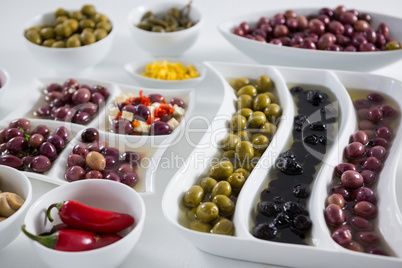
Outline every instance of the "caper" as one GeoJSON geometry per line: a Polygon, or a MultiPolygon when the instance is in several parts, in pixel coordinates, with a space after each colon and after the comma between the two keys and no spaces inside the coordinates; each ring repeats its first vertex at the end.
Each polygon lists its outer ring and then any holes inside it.
{"type": "Polygon", "coordinates": [[[62,8],[58,8],[55,12],[54,14],[56,16],[54,17],[67,16],[69,15],[68,11],[62,8]]]}
{"type": "Polygon", "coordinates": [[[108,34],[106,30],[102,28],[97,28],[94,32],[94,34],[96,38],[97,42],[98,41],[106,37],[108,34]]]}
{"type": "Polygon", "coordinates": [[[217,195],[221,195],[221,194],[226,196],[229,197],[231,196],[232,190],[230,183],[226,181],[219,181],[215,186],[212,191],[211,196],[213,198],[217,195]]]}
{"type": "Polygon", "coordinates": [[[261,152],[265,151],[265,150],[268,146],[270,142],[268,138],[264,135],[259,134],[254,136],[251,141],[252,144],[255,149],[260,151],[261,152]]]}
{"type": "Polygon", "coordinates": [[[247,78],[238,78],[234,80],[231,84],[232,87],[236,90],[237,90],[245,86],[250,84],[250,80],[247,78]]]}
{"type": "Polygon", "coordinates": [[[218,182],[214,179],[210,177],[206,177],[202,179],[201,178],[200,185],[203,188],[204,192],[211,192],[214,187],[217,183],[218,182]]]}
{"type": "Polygon", "coordinates": [[[248,119],[248,124],[250,128],[258,128],[263,124],[264,124],[266,120],[266,116],[263,112],[259,111],[255,111],[257,112],[253,112],[251,116],[248,119]]]}
{"type": "Polygon", "coordinates": [[[184,195],[183,200],[184,204],[189,207],[195,207],[199,205],[202,201],[203,200],[205,195],[204,191],[202,187],[197,185],[193,185],[184,195]]]}
{"type": "Polygon", "coordinates": [[[83,14],[89,17],[94,16],[96,13],[96,8],[92,5],[83,5],[81,9],[82,14],[83,14]]]}
{"type": "Polygon", "coordinates": [[[256,83],[258,90],[258,92],[263,92],[272,91],[272,90],[274,86],[273,82],[270,77],[266,75],[262,75],[256,79],[256,83]]]}
{"type": "Polygon", "coordinates": [[[236,154],[240,161],[246,161],[251,160],[254,156],[254,150],[252,144],[248,141],[242,141],[238,143],[235,150],[236,152],[236,154]]]}
{"type": "Polygon", "coordinates": [[[277,97],[272,93],[270,92],[266,92],[262,93],[268,95],[271,101],[271,103],[277,103],[278,101],[277,97]]]}
{"type": "Polygon", "coordinates": [[[225,216],[231,216],[234,212],[235,208],[235,204],[234,203],[230,198],[225,195],[217,195],[213,197],[212,202],[217,205],[217,206],[219,209],[219,214],[225,216]]]}
{"type": "Polygon", "coordinates": [[[233,172],[233,165],[231,162],[227,161],[221,161],[221,162],[215,165],[210,169],[209,176],[217,180],[223,180],[229,177],[233,172]]]}
{"type": "Polygon", "coordinates": [[[86,28],[95,28],[95,22],[91,19],[84,19],[79,22],[79,26],[81,30],[85,29],[86,28]]]}
{"type": "Polygon", "coordinates": [[[233,190],[239,191],[243,186],[245,182],[246,179],[242,173],[232,173],[232,174],[227,180],[230,184],[233,190]]]}
{"type": "Polygon", "coordinates": [[[83,15],[81,11],[72,11],[69,16],[71,19],[75,19],[77,22],[83,19],[83,15]]]}
{"type": "Polygon", "coordinates": [[[224,160],[232,160],[236,158],[236,154],[234,150],[226,150],[228,151],[224,151],[222,154],[221,158],[224,160]]]}
{"type": "Polygon", "coordinates": [[[243,116],[247,119],[249,118],[249,117],[253,112],[253,110],[249,108],[243,108],[239,110],[235,113],[238,114],[239,114],[243,116]]]}
{"type": "Polygon", "coordinates": [[[240,95],[237,100],[237,109],[247,108],[252,109],[253,107],[253,100],[251,96],[250,95],[242,94],[244,95],[240,95]]]}
{"type": "Polygon", "coordinates": [[[278,104],[274,103],[273,103],[269,105],[264,109],[264,113],[266,116],[270,121],[274,121],[280,117],[282,113],[282,109],[281,108],[278,104]]]}
{"type": "Polygon", "coordinates": [[[194,220],[196,220],[197,219],[196,214],[196,207],[194,207],[192,208],[187,211],[187,215],[189,219],[194,220]]]}
{"type": "Polygon", "coordinates": [[[105,14],[98,13],[94,16],[93,21],[94,19],[95,23],[97,23],[102,21],[107,22],[109,21],[107,17],[108,16],[103,15],[105,14]]]}
{"type": "Polygon", "coordinates": [[[95,27],[98,29],[103,29],[107,31],[109,33],[112,29],[112,25],[107,21],[101,21],[95,24],[97,25],[95,27]]]}
{"type": "Polygon", "coordinates": [[[247,125],[247,120],[244,116],[240,115],[234,115],[231,120],[230,123],[230,128],[235,131],[240,131],[246,129],[247,125]]]}
{"type": "Polygon", "coordinates": [[[65,48],[66,46],[65,41],[61,40],[59,41],[57,41],[53,43],[51,47],[56,48],[65,48]]]}
{"type": "Polygon", "coordinates": [[[31,42],[39,45],[42,43],[42,38],[39,32],[35,30],[29,30],[25,33],[25,37],[31,42]]]}
{"type": "Polygon", "coordinates": [[[276,132],[277,128],[276,125],[273,124],[269,122],[267,122],[260,126],[260,132],[265,135],[272,135],[276,132]]]}
{"type": "Polygon", "coordinates": [[[209,222],[215,220],[219,215],[219,209],[217,205],[212,202],[206,202],[202,203],[197,207],[196,214],[199,219],[205,222],[209,222]]]}
{"type": "Polygon", "coordinates": [[[79,47],[81,46],[81,42],[79,38],[77,36],[73,35],[74,36],[69,37],[66,42],[66,47],[79,47]]]}
{"type": "Polygon", "coordinates": [[[223,219],[215,223],[210,232],[214,234],[231,235],[235,234],[234,233],[234,226],[233,222],[228,219],[223,219]]]}
{"type": "Polygon", "coordinates": [[[196,231],[209,233],[210,232],[212,228],[211,224],[197,220],[193,220],[190,224],[189,228],[196,231]]]}
{"type": "Polygon", "coordinates": [[[240,142],[240,137],[237,135],[233,134],[229,134],[228,136],[223,139],[222,144],[222,148],[225,150],[234,150],[238,142],[240,142]]]}
{"type": "Polygon", "coordinates": [[[254,111],[263,111],[271,102],[271,100],[267,94],[258,94],[255,98],[253,102],[253,105],[254,111]]]}
{"type": "Polygon", "coordinates": [[[239,168],[235,170],[234,173],[239,173],[244,174],[242,175],[246,178],[244,179],[247,179],[250,173],[245,169],[243,168],[239,168]]]}
{"type": "Polygon", "coordinates": [[[45,27],[40,30],[40,34],[43,39],[51,39],[55,38],[55,33],[52,27],[45,27]]]}
{"type": "Polygon", "coordinates": [[[52,47],[52,45],[57,41],[54,39],[46,39],[48,40],[44,40],[42,44],[43,46],[48,47],[52,47]]]}
{"type": "Polygon", "coordinates": [[[242,141],[249,141],[251,139],[252,133],[251,135],[250,131],[246,130],[243,130],[236,133],[236,135],[238,135],[242,141]]]}
{"type": "Polygon", "coordinates": [[[257,90],[254,86],[250,85],[245,85],[247,86],[244,86],[237,91],[236,95],[239,97],[241,95],[245,94],[250,96],[253,97],[257,94],[257,90]]]}
{"type": "Polygon", "coordinates": [[[88,45],[93,43],[96,42],[96,38],[94,34],[90,32],[83,32],[81,35],[81,43],[84,45],[88,45]]]}

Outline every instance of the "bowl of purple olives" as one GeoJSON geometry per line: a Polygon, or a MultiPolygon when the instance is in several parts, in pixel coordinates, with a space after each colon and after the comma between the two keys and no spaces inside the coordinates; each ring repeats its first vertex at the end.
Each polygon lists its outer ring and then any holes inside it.
{"type": "Polygon", "coordinates": [[[289,66],[349,70],[360,71],[369,71],[377,69],[398,61],[402,58],[402,31],[399,26],[402,22],[402,19],[373,12],[369,12],[353,9],[348,9],[343,5],[332,9],[326,7],[318,9],[307,8],[267,11],[246,15],[224,21],[217,27],[222,35],[234,46],[248,56],[260,63],[289,66]]]}

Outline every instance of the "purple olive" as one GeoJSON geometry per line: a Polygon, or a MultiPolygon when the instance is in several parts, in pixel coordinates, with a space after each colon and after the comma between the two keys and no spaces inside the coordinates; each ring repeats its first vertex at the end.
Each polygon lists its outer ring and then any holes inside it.
{"type": "Polygon", "coordinates": [[[127,163],[128,163],[134,166],[138,165],[141,159],[141,157],[138,153],[134,152],[124,152],[120,157],[120,161],[127,163]]]}
{"type": "Polygon", "coordinates": [[[86,157],[89,152],[88,146],[84,143],[80,143],[76,145],[73,148],[72,153],[75,154],[81,155],[82,157],[86,158],[86,157]]]}
{"type": "Polygon", "coordinates": [[[183,100],[180,98],[175,97],[171,99],[170,98],[170,103],[172,106],[176,104],[177,105],[182,108],[185,108],[185,104],[183,100]]]}
{"type": "Polygon", "coordinates": [[[65,178],[67,181],[71,182],[84,179],[86,174],[83,168],[79,166],[73,166],[69,168],[68,168],[65,174],[65,178]]]}
{"type": "Polygon", "coordinates": [[[78,88],[80,84],[79,83],[76,79],[72,78],[68,78],[70,79],[66,79],[62,86],[63,88],[65,87],[69,87],[78,88]]]}
{"type": "Polygon", "coordinates": [[[150,102],[152,103],[156,102],[160,103],[164,103],[165,101],[164,95],[163,97],[161,94],[149,94],[150,102]]]}
{"type": "Polygon", "coordinates": [[[115,181],[120,182],[121,180],[119,175],[114,172],[111,172],[107,173],[105,176],[104,174],[104,179],[115,181]]]}
{"type": "Polygon", "coordinates": [[[132,133],[134,129],[130,121],[122,119],[118,120],[116,120],[116,119],[112,121],[111,127],[113,131],[113,132],[121,134],[128,134],[132,133]]]}
{"type": "Polygon", "coordinates": [[[5,165],[13,168],[20,169],[22,168],[24,164],[22,160],[16,156],[15,156],[11,154],[2,154],[4,155],[0,155],[0,165],[5,165]]]}
{"type": "Polygon", "coordinates": [[[75,113],[75,109],[63,106],[58,108],[54,111],[53,115],[55,119],[55,120],[62,121],[66,121],[70,122],[72,119],[75,113]]]}
{"type": "Polygon", "coordinates": [[[53,144],[57,151],[61,151],[63,148],[65,143],[64,142],[63,138],[58,135],[53,133],[54,134],[49,135],[49,138],[48,136],[47,141],[53,144]]]}
{"type": "Polygon", "coordinates": [[[121,178],[121,182],[132,187],[134,187],[137,183],[139,179],[137,174],[134,172],[131,172],[123,174],[121,178]]]}
{"type": "Polygon", "coordinates": [[[106,168],[108,169],[112,168],[116,165],[117,161],[115,157],[113,156],[107,156],[105,157],[106,163],[106,168]]]}
{"type": "Polygon", "coordinates": [[[5,135],[6,137],[6,132],[7,132],[9,128],[2,128],[4,129],[0,129],[0,144],[5,143],[7,141],[5,135]]]}
{"type": "Polygon", "coordinates": [[[140,104],[134,107],[136,108],[134,113],[135,117],[136,118],[143,121],[146,121],[150,115],[150,111],[149,111],[148,107],[142,104],[140,104]]]}
{"type": "Polygon", "coordinates": [[[68,156],[67,161],[67,167],[78,166],[80,166],[84,168],[86,164],[85,158],[81,155],[77,154],[72,154],[68,156]]]}
{"type": "Polygon", "coordinates": [[[100,152],[105,146],[106,148],[106,142],[102,141],[95,141],[88,145],[88,146],[89,151],[93,151],[100,152]]]}
{"type": "Polygon", "coordinates": [[[150,128],[150,135],[166,135],[171,133],[172,132],[171,127],[165,122],[161,121],[157,121],[153,123],[150,128]]]}
{"type": "Polygon", "coordinates": [[[33,155],[27,155],[25,156],[21,159],[25,166],[29,166],[30,163],[35,156],[33,155]]]}
{"type": "Polygon", "coordinates": [[[98,108],[99,107],[95,104],[91,102],[87,102],[89,103],[82,104],[79,109],[80,112],[84,112],[88,113],[91,116],[97,112],[98,108]]]}
{"type": "Polygon", "coordinates": [[[10,122],[9,124],[9,128],[16,128],[20,127],[21,128],[25,131],[27,131],[30,127],[31,124],[29,120],[28,119],[20,118],[19,119],[15,119],[10,122]]]}
{"type": "Polygon", "coordinates": [[[335,204],[329,204],[326,208],[324,212],[324,215],[327,223],[332,226],[336,227],[342,225],[345,221],[345,216],[343,211],[342,208],[335,204]]]}
{"type": "Polygon", "coordinates": [[[21,129],[15,128],[9,128],[5,133],[5,141],[8,141],[15,137],[23,137],[24,135],[23,131],[19,130],[21,129]]]}
{"type": "Polygon", "coordinates": [[[87,89],[85,88],[81,88],[79,89],[73,93],[72,98],[72,103],[75,105],[86,103],[90,100],[91,96],[91,92],[87,89]]]}
{"type": "Polygon", "coordinates": [[[12,154],[16,154],[15,155],[22,151],[24,151],[28,146],[28,142],[24,137],[20,137],[18,136],[9,140],[6,145],[7,150],[12,154]]]}
{"type": "Polygon", "coordinates": [[[106,157],[107,156],[113,156],[117,158],[119,154],[119,152],[116,148],[110,147],[105,147],[101,150],[101,154],[106,157]]]}
{"type": "Polygon", "coordinates": [[[42,155],[37,155],[39,156],[35,156],[31,161],[29,165],[29,168],[36,172],[44,172],[50,169],[51,165],[51,161],[46,156],[42,155]]]}
{"type": "Polygon", "coordinates": [[[92,87],[93,92],[98,92],[103,95],[104,98],[107,98],[109,95],[110,94],[108,89],[105,86],[101,85],[95,85],[94,87],[93,85],[93,89],[92,87]]]}
{"type": "Polygon", "coordinates": [[[97,92],[93,93],[92,92],[91,98],[92,99],[90,99],[92,103],[97,104],[95,105],[99,106],[103,103],[105,102],[105,98],[104,97],[101,93],[97,92]]]}
{"type": "Polygon", "coordinates": [[[48,158],[52,161],[57,157],[57,151],[55,147],[52,143],[48,142],[44,142],[39,148],[39,154],[42,155],[46,156],[48,158]]]}
{"type": "Polygon", "coordinates": [[[96,141],[100,140],[99,139],[99,133],[97,129],[93,128],[87,128],[86,130],[85,128],[81,134],[81,140],[84,142],[88,142],[88,143],[96,141]]]}
{"type": "Polygon", "coordinates": [[[44,139],[43,135],[39,134],[40,133],[36,133],[34,134],[30,137],[29,144],[32,148],[39,148],[42,143],[43,143],[45,139],[44,139]]]}
{"type": "Polygon", "coordinates": [[[61,137],[64,141],[68,141],[69,137],[69,133],[70,134],[67,128],[63,126],[61,126],[57,128],[54,132],[54,134],[56,134],[61,137]]]}
{"type": "Polygon", "coordinates": [[[46,93],[55,92],[61,92],[62,90],[62,88],[60,84],[56,83],[52,83],[48,85],[45,90],[46,93]]]}
{"type": "Polygon", "coordinates": [[[134,105],[128,104],[124,106],[121,111],[123,112],[124,111],[130,112],[134,114],[136,110],[136,107],[134,105]]]}
{"type": "Polygon", "coordinates": [[[117,173],[120,175],[127,174],[125,173],[133,172],[134,170],[133,166],[132,166],[129,164],[123,164],[117,169],[117,173]]]}
{"type": "Polygon", "coordinates": [[[79,111],[81,112],[76,113],[72,121],[75,123],[83,125],[87,124],[91,120],[91,116],[86,112],[85,112],[79,111]]]}
{"type": "Polygon", "coordinates": [[[85,176],[85,179],[102,179],[103,177],[102,173],[100,171],[94,170],[90,170],[92,171],[87,172],[85,176]]]}

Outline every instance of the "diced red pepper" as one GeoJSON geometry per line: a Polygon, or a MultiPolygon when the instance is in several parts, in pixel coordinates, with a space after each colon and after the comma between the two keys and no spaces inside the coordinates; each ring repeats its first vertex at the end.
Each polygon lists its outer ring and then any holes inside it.
{"type": "Polygon", "coordinates": [[[119,112],[118,113],[116,116],[116,120],[120,120],[121,118],[122,114],[123,113],[119,112]]]}
{"type": "Polygon", "coordinates": [[[173,114],[174,110],[173,106],[170,104],[161,104],[160,106],[155,109],[155,115],[156,117],[160,117],[165,115],[169,115],[173,114]]]}
{"type": "Polygon", "coordinates": [[[158,117],[153,117],[155,118],[148,117],[147,122],[148,125],[150,125],[155,122],[158,121],[162,120],[158,117]]]}

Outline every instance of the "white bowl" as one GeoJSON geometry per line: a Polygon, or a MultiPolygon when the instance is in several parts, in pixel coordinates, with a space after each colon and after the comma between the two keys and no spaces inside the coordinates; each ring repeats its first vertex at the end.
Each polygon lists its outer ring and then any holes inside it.
{"type": "Polygon", "coordinates": [[[194,62],[177,58],[161,58],[159,59],[149,60],[135,61],[127,63],[124,67],[126,71],[130,74],[142,85],[152,88],[164,88],[169,89],[186,88],[190,88],[195,86],[201,82],[204,78],[206,74],[206,68],[201,64],[194,62]],[[191,64],[195,67],[199,74],[199,77],[183,80],[165,80],[157,79],[146,77],[141,75],[145,70],[146,65],[150,64],[154,61],[162,61],[166,60],[171,63],[175,62],[179,62],[186,67],[191,64]]]}
{"type": "Polygon", "coordinates": [[[27,177],[24,174],[13,168],[2,165],[0,165],[0,190],[3,192],[12,192],[17,194],[25,200],[24,204],[12,215],[6,219],[0,222],[0,250],[5,247],[13,241],[20,233],[20,228],[23,223],[24,217],[30,205],[32,197],[32,188],[31,183],[27,177]]]}
{"type": "MultiPolygon", "coordinates": [[[[94,250],[79,252],[64,252],[48,248],[37,242],[26,238],[30,240],[35,251],[38,255],[40,259],[50,267],[116,267],[120,265],[130,253],[133,249],[141,235],[143,228],[146,214],[144,202],[137,192],[125,185],[111,181],[103,180],[84,180],[61,186],[50,191],[39,198],[32,206],[29,210],[25,218],[26,230],[31,233],[38,234],[50,230],[52,225],[49,221],[44,222],[46,217],[44,212],[50,205],[54,203],[73,199],[98,208],[131,214],[134,218],[134,222],[133,226],[121,232],[124,237],[120,240],[108,246],[94,250]]],[[[54,224],[61,223],[54,209],[54,224]]]]}
{"type": "MultiPolygon", "coordinates": [[[[115,30],[113,28],[109,34],[104,38],[92,44],[79,47],[69,48],[54,48],[37,45],[31,42],[22,34],[23,41],[27,48],[37,60],[47,67],[61,73],[68,73],[79,72],[94,66],[103,60],[109,52],[112,45],[115,30]]],[[[50,25],[54,20],[54,15],[53,11],[37,16],[28,22],[23,29],[24,31],[31,27],[43,24],[50,25]]]]}
{"type": "Polygon", "coordinates": [[[0,67],[0,97],[4,95],[10,83],[10,76],[9,74],[4,68],[0,67]]]}
{"type": "Polygon", "coordinates": [[[151,11],[155,14],[165,13],[168,9],[173,7],[180,8],[184,7],[186,3],[167,2],[163,3],[158,2],[153,4],[146,4],[139,6],[130,12],[128,19],[128,25],[131,33],[135,41],[140,47],[154,56],[176,56],[180,55],[190,48],[195,42],[200,32],[203,21],[202,15],[198,8],[193,5],[191,6],[190,17],[193,21],[197,21],[196,24],[189,28],[181,31],[160,33],[161,32],[153,32],[140,29],[136,25],[140,22],[142,17],[147,11],[151,11]]]}
{"type": "MultiPolygon", "coordinates": [[[[322,68],[346,70],[365,71],[371,71],[386,66],[399,60],[402,58],[402,49],[390,51],[366,52],[338,52],[295,48],[265,43],[238,36],[232,33],[233,29],[239,26],[242,21],[247,21],[253,28],[259,18],[263,16],[270,18],[278,13],[282,13],[286,10],[267,10],[256,13],[239,16],[231,19],[226,20],[219,24],[218,28],[222,35],[235,47],[243,53],[259,63],[289,66],[322,68]]],[[[402,29],[400,26],[402,23],[402,19],[372,12],[368,12],[372,15],[372,20],[371,24],[375,30],[381,22],[387,23],[390,28],[390,36],[399,41],[402,41],[402,29]]],[[[319,9],[305,8],[292,9],[300,15],[317,14],[319,9]]]]}

